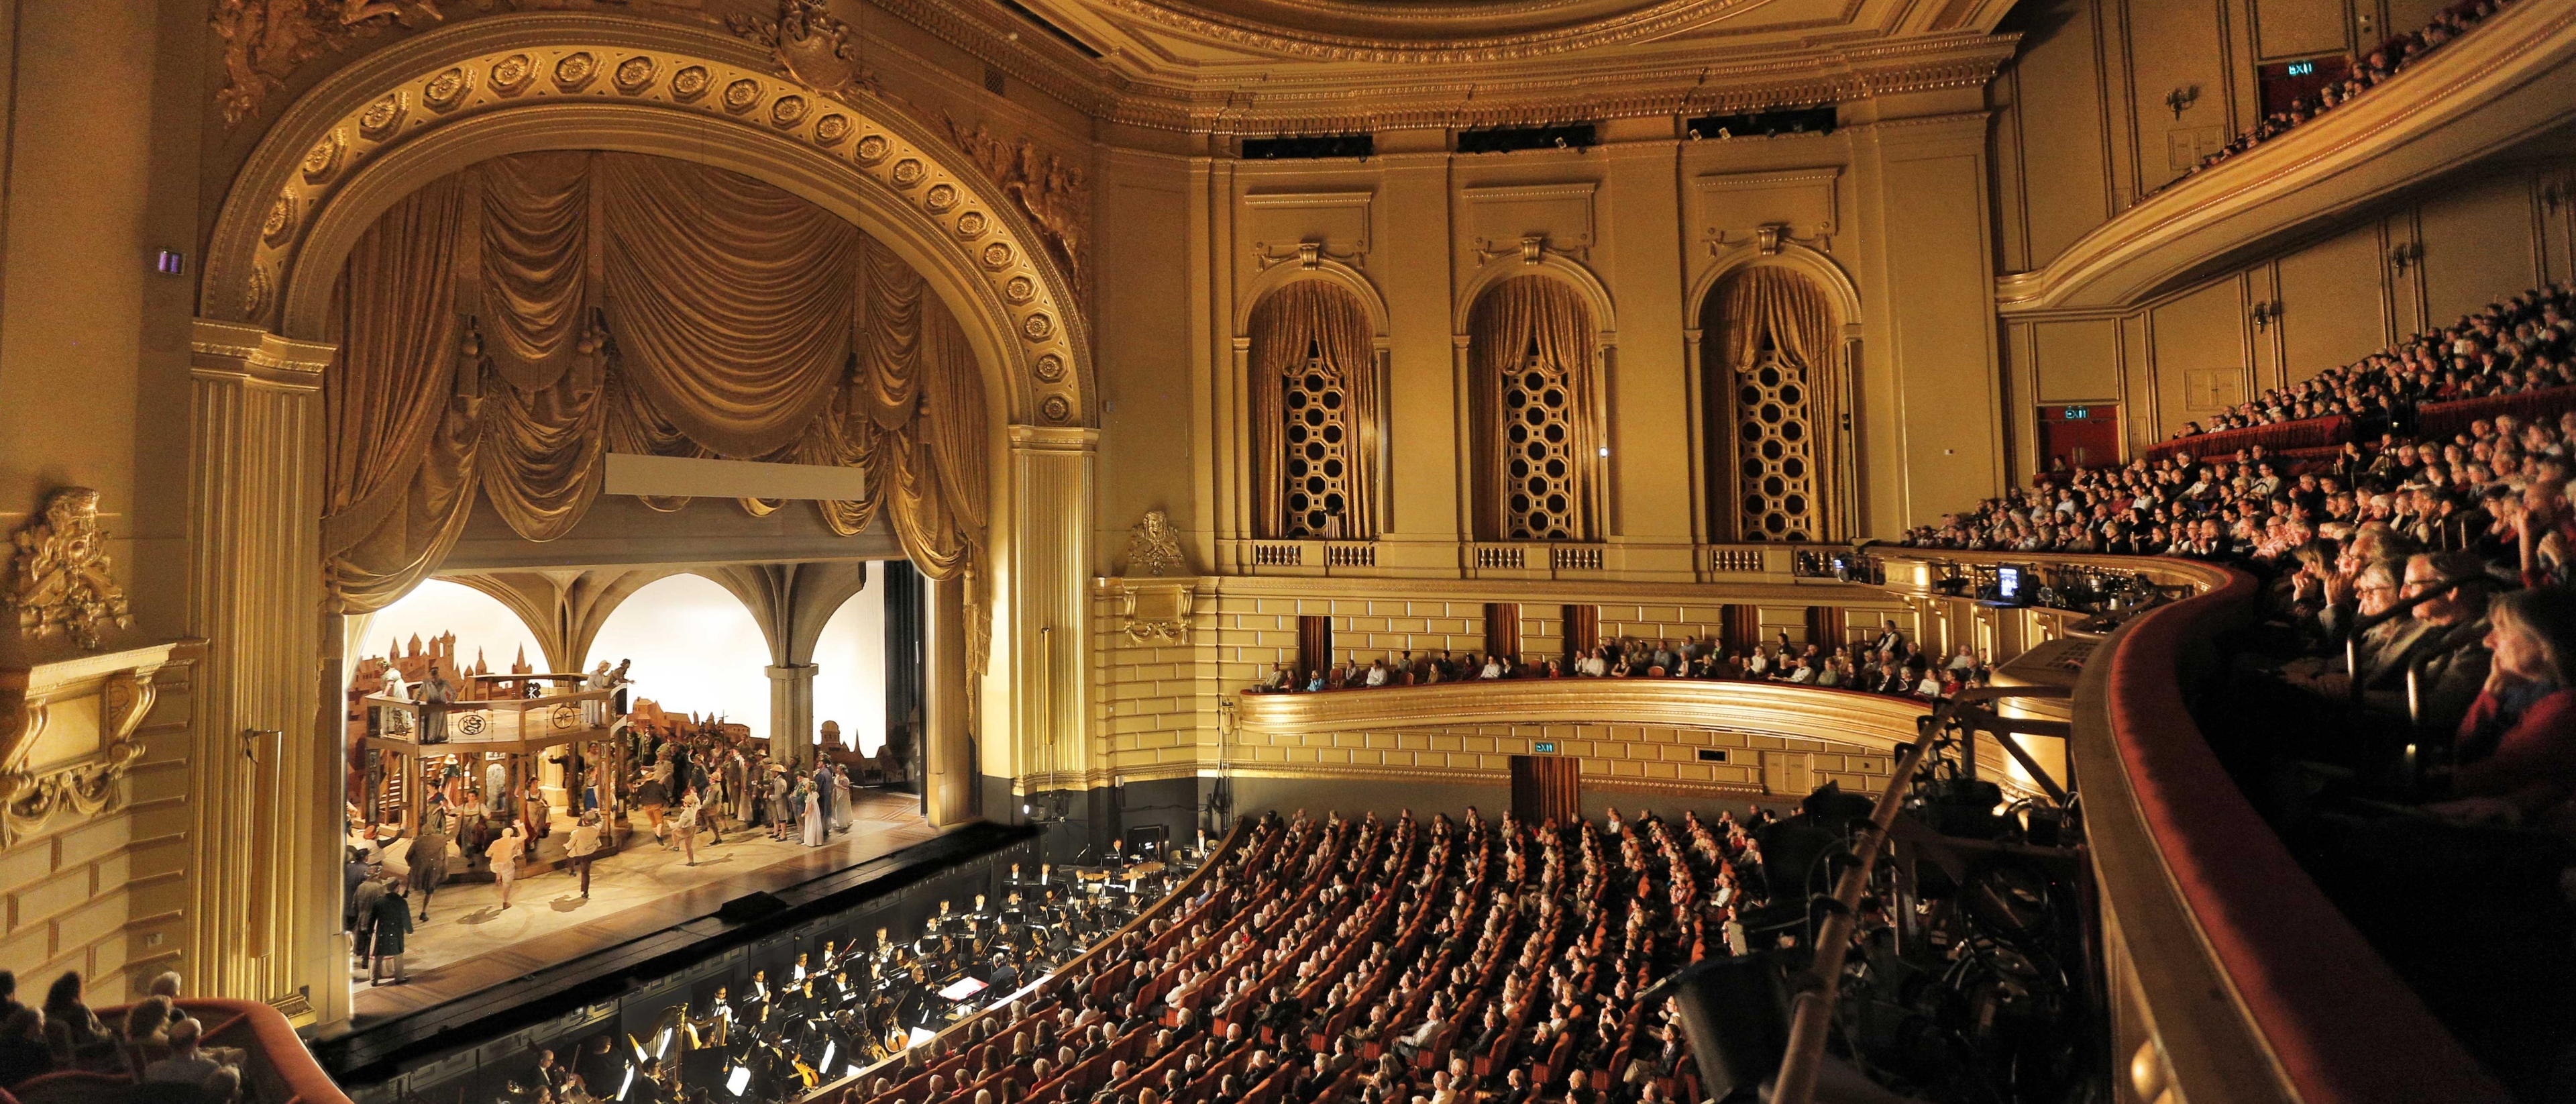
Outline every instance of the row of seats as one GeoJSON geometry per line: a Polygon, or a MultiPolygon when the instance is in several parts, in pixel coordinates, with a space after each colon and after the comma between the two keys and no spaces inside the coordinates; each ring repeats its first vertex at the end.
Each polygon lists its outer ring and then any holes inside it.
{"type": "Polygon", "coordinates": [[[1732,816],[1542,825],[1485,821],[1471,808],[1464,819],[1265,817],[1252,824],[1188,896],[1019,1002],[981,1017],[850,1086],[841,1104],[1322,1104],[1558,1100],[1576,1104],[1653,1104],[1699,1093],[1670,1012],[1636,999],[1649,983],[1705,956],[1744,953],[1746,934],[1736,914],[1758,898],[1738,873],[1760,860],[1753,840],[1732,816]]]}

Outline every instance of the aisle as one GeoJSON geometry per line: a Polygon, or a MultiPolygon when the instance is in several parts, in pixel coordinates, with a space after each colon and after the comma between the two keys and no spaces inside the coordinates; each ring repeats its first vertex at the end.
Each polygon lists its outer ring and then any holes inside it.
{"type": "Polygon", "coordinates": [[[759,890],[777,890],[877,858],[940,835],[919,816],[917,796],[891,791],[853,790],[853,826],[815,849],[793,841],[773,841],[760,831],[729,833],[721,847],[699,842],[696,867],[685,866],[682,853],[652,844],[649,823],[636,816],[644,841],[595,864],[590,899],[579,897],[577,878],[560,871],[522,880],[514,887],[510,909],[500,909],[497,887],[490,883],[451,884],[438,890],[430,904],[431,920],[418,926],[408,940],[409,985],[372,987],[358,971],[353,1009],[358,1016],[396,1014],[433,1006],[548,966],[715,912],[726,900],[759,890]]]}

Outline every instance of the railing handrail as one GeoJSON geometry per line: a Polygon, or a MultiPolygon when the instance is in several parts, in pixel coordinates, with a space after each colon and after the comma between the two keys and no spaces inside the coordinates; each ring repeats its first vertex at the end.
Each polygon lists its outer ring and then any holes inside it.
{"type": "MultiPolygon", "coordinates": [[[[354,1104],[324,1072],[284,1014],[264,1002],[219,998],[182,998],[174,1006],[207,1024],[201,1043],[211,1046],[237,1046],[246,1041],[252,1045],[244,1047],[288,1095],[270,1104],[354,1104]],[[237,1037],[247,1032],[248,1040],[237,1037]]],[[[132,1004],[95,1008],[92,1012],[122,1037],[123,1021],[132,1004]]],[[[254,1067],[242,1070],[246,1081],[256,1079],[263,1071],[254,1067]]],[[[0,1104],[14,1104],[14,1098],[0,1091],[0,1104]]]]}
{"type": "Polygon", "coordinates": [[[2116,917],[2153,1030],[2176,1082],[2196,1101],[2295,1100],[2311,1104],[2504,1101],[2512,1098],[2457,1042],[2315,884],[2225,771],[2189,713],[2183,665],[2222,628],[2249,612],[2258,589],[2253,577],[2229,569],[2225,585],[2143,614],[2113,634],[2079,681],[2069,752],[2084,789],[2088,837],[2106,909],[2116,917]]]}

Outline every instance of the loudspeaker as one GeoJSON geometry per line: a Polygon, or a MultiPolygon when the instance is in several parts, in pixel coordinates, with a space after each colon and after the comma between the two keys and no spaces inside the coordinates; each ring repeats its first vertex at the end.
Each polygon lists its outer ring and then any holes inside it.
{"type": "Polygon", "coordinates": [[[1680,1005],[1683,1027],[1709,1099],[1720,1104],[1754,1099],[1760,1084],[1778,1070],[1788,1041],[1787,996],[1780,969],[1772,955],[1757,953],[1749,956],[1708,958],[1687,967],[1647,990],[1640,998],[1650,1007],[1669,996],[1680,1005]]]}
{"type": "Polygon", "coordinates": [[[716,913],[718,919],[729,924],[749,923],[775,916],[789,908],[785,902],[767,892],[755,892],[725,902],[716,913]]]}

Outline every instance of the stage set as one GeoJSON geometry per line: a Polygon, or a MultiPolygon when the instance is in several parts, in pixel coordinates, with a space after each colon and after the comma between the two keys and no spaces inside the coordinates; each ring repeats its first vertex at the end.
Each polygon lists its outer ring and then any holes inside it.
{"type": "Polygon", "coordinates": [[[844,746],[837,722],[824,722],[818,742],[800,755],[781,755],[748,725],[668,710],[633,692],[626,662],[568,674],[532,671],[523,652],[506,673],[460,666],[456,635],[447,631],[357,662],[348,691],[347,904],[358,1019],[418,1011],[715,913],[727,900],[804,884],[936,838],[899,744],[889,739],[871,754],[844,746]]]}

